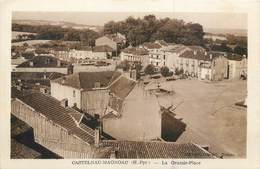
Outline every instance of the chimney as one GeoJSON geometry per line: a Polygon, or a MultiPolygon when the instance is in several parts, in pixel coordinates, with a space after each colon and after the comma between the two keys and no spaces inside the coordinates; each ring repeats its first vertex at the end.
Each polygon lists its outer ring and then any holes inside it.
{"type": "Polygon", "coordinates": [[[42,87],[41,86],[40,91],[41,93],[46,94],[47,94],[47,89],[42,87]]]}
{"type": "Polygon", "coordinates": [[[34,65],[33,61],[30,61],[29,64],[30,67],[33,67],[34,65]]]}
{"type": "Polygon", "coordinates": [[[205,55],[207,55],[207,51],[205,51],[205,55]]]}
{"type": "Polygon", "coordinates": [[[213,55],[211,53],[210,56],[210,60],[212,60],[213,55]]]}
{"type": "Polygon", "coordinates": [[[194,55],[197,55],[197,51],[195,49],[194,51],[194,55]]]}
{"type": "Polygon", "coordinates": [[[61,62],[58,58],[57,63],[57,67],[60,67],[61,66],[61,62]]]}
{"type": "Polygon", "coordinates": [[[47,77],[45,73],[43,76],[44,79],[47,79],[47,77]]]}
{"type": "Polygon", "coordinates": [[[99,147],[100,139],[100,131],[99,127],[96,127],[94,133],[94,141],[95,147],[99,147]]]}
{"type": "Polygon", "coordinates": [[[60,103],[62,107],[67,108],[68,106],[68,99],[63,99],[63,101],[62,99],[60,103]]]}

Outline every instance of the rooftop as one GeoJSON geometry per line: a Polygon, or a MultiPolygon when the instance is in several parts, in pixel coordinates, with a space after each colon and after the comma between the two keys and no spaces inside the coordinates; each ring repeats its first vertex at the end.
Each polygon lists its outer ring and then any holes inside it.
{"type": "Polygon", "coordinates": [[[22,63],[23,64],[21,64],[17,66],[18,68],[21,67],[19,68],[26,67],[37,67],[37,68],[44,67],[66,67],[70,64],[68,62],[62,61],[54,57],[50,56],[36,56],[38,57],[34,57],[34,58],[22,63]],[[33,63],[33,65],[31,66],[30,65],[30,63],[33,63]]]}
{"type": "Polygon", "coordinates": [[[130,79],[123,76],[122,75],[119,79],[110,86],[110,92],[111,92],[117,96],[118,97],[122,99],[126,98],[131,91],[134,87],[136,84],[136,82],[135,81],[130,79]]]}
{"type": "Polygon", "coordinates": [[[120,72],[110,71],[105,71],[103,72],[82,72],[76,73],[66,76],[54,80],[52,81],[63,85],[64,85],[73,87],[79,89],[91,90],[91,89],[95,88],[95,83],[98,82],[100,83],[100,87],[106,87],[117,78],[122,74],[120,72]]]}
{"type": "Polygon", "coordinates": [[[131,54],[136,55],[148,55],[148,51],[147,50],[143,48],[133,47],[128,47],[130,48],[125,48],[122,52],[131,54]]]}
{"type": "Polygon", "coordinates": [[[198,51],[188,50],[184,52],[179,56],[182,58],[186,58],[195,59],[199,60],[210,61],[219,56],[223,54],[221,54],[216,52],[212,52],[198,51]]]}
{"type": "Polygon", "coordinates": [[[12,137],[11,140],[11,158],[14,159],[32,159],[39,158],[41,155],[42,154],[29,147],[21,143],[20,143],[14,139],[12,137]]]}
{"type": "Polygon", "coordinates": [[[123,43],[125,39],[120,36],[119,36],[116,34],[106,34],[105,36],[110,39],[116,42],[117,43],[123,43]]]}
{"type": "Polygon", "coordinates": [[[84,129],[78,127],[73,118],[71,115],[72,113],[75,117],[75,114],[82,114],[71,108],[65,108],[61,106],[59,101],[52,97],[39,93],[29,93],[31,94],[21,96],[19,97],[18,95],[18,99],[46,117],[48,119],[59,125],[64,128],[68,131],[68,133],[76,135],[78,137],[84,141],[90,144],[94,144],[94,130],[84,125],[84,129]]]}
{"type": "Polygon", "coordinates": [[[227,56],[228,60],[239,61],[241,61],[244,57],[241,55],[236,54],[232,53],[228,53],[227,56]]]}
{"type": "Polygon", "coordinates": [[[111,52],[114,50],[112,48],[106,45],[101,45],[103,46],[97,46],[93,47],[93,52],[111,52]]]}
{"type": "Polygon", "coordinates": [[[183,50],[188,49],[186,46],[177,44],[173,44],[175,45],[170,45],[164,48],[163,50],[167,52],[171,52],[176,53],[182,52],[183,50]]]}
{"type": "Polygon", "coordinates": [[[104,158],[109,158],[112,151],[114,151],[116,156],[116,158],[129,158],[134,159],[141,158],[139,159],[150,158],[152,159],[157,158],[185,158],[183,159],[190,158],[215,158],[213,155],[208,152],[197,145],[192,143],[180,144],[175,143],[171,142],[153,141],[144,142],[142,141],[126,141],[110,140],[108,141],[103,141],[101,146],[104,147],[110,147],[111,151],[106,154],[104,158]]]}
{"type": "Polygon", "coordinates": [[[12,79],[30,80],[35,79],[43,79],[45,78],[51,80],[58,78],[62,76],[64,76],[64,74],[55,72],[11,72],[11,75],[12,79]]]}
{"type": "Polygon", "coordinates": [[[149,42],[145,42],[144,44],[143,42],[143,46],[146,48],[151,49],[158,49],[162,47],[160,44],[156,43],[149,42]]]}
{"type": "Polygon", "coordinates": [[[168,44],[163,40],[156,40],[155,43],[157,43],[161,45],[162,46],[168,46],[168,44]]]}

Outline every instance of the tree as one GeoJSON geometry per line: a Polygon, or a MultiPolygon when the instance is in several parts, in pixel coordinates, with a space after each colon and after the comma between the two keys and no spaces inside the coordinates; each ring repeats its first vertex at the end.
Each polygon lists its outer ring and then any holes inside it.
{"type": "Polygon", "coordinates": [[[131,45],[136,46],[141,44],[145,42],[157,40],[164,40],[167,42],[182,43],[186,45],[203,45],[203,37],[204,33],[203,28],[200,24],[194,23],[186,23],[182,20],[166,18],[159,19],[152,15],[148,15],[141,18],[134,18],[130,16],[126,20],[118,22],[112,21],[109,22],[104,25],[104,33],[114,33],[119,32],[126,35],[127,40],[131,45]]]}
{"type": "Polygon", "coordinates": [[[165,66],[161,68],[161,72],[162,76],[166,77],[169,76],[169,68],[166,66],[165,66]]]}
{"type": "Polygon", "coordinates": [[[247,48],[242,47],[238,45],[234,48],[234,53],[241,55],[247,55],[247,48]]]}
{"type": "Polygon", "coordinates": [[[145,73],[146,74],[151,75],[155,73],[155,66],[153,64],[149,64],[149,66],[148,64],[144,71],[145,73]]]}
{"type": "Polygon", "coordinates": [[[175,70],[175,74],[178,75],[180,75],[184,73],[184,72],[183,68],[179,69],[178,66],[175,70]]]}

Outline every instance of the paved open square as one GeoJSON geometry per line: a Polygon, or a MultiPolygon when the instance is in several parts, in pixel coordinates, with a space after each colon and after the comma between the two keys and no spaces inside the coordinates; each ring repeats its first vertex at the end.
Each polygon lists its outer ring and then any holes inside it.
{"type": "MultiPolygon", "coordinates": [[[[173,108],[177,106],[174,112],[177,118],[182,118],[183,122],[187,124],[186,130],[176,142],[182,142],[191,141],[200,144],[209,145],[209,149],[215,153],[222,154],[227,158],[242,158],[246,156],[246,144],[247,108],[236,106],[234,103],[245,100],[247,93],[247,86],[246,81],[236,80],[238,81],[232,81],[210,82],[211,83],[203,82],[195,79],[193,80],[179,80],[167,82],[161,82],[160,85],[162,88],[166,88],[174,90],[174,94],[170,96],[163,96],[159,97],[159,103],[165,106],[173,105],[173,108]]],[[[154,87],[159,84],[153,83],[154,87]]],[[[151,88],[152,86],[146,86],[151,88]]]]}

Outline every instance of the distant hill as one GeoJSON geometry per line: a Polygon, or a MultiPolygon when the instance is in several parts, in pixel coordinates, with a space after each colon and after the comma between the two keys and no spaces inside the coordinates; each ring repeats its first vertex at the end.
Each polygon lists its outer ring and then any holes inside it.
{"type": "Polygon", "coordinates": [[[102,26],[88,25],[74,23],[70,22],[60,21],[56,21],[40,20],[12,20],[12,23],[20,24],[35,25],[55,25],[60,26],[64,28],[68,28],[81,29],[88,29],[99,32],[103,27],[102,26]]]}
{"type": "Polygon", "coordinates": [[[214,28],[204,28],[204,32],[208,33],[217,34],[224,35],[229,34],[233,34],[239,36],[247,36],[247,30],[245,29],[230,29],[214,28]]]}

